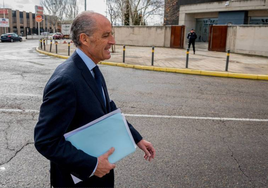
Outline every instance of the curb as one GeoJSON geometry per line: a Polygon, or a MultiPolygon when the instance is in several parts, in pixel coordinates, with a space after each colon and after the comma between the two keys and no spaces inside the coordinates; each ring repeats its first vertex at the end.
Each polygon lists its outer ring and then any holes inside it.
{"type": "Polygon", "coordinates": [[[70,56],[65,56],[56,54],[54,53],[48,52],[41,50],[38,49],[38,47],[36,47],[36,51],[43,54],[51,56],[60,58],[64,59],[68,59],[69,57],[70,56]]]}
{"type": "MultiPolygon", "coordinates": [[[[188,69],[168,68],[163,67],[147,66],[130,64],[111,62],[103,62],[103,61],[98,64],[121,67],[128,68],[132,68],[142,70],[156,71],[163,72],[179,73],[184,74],[200,75],[205,76],[221,77],[230,78],[248,79],[257,80],[268,80],[268,75],[257,75],[253,74],[233,73],[228,72],[208,71],[200,70],[188,69]]],[[[65,56],[39,50],[36,46],[36,51],[43,54],[60,58],[64,59],[68,59],[69,57],[70,56],[65,56]]]]}

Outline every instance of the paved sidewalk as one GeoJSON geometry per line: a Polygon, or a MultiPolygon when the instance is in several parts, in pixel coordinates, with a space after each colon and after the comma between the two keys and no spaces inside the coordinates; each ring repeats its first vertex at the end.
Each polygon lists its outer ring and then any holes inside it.
{"type": "MultiPolygon", "coordinates": [[[[218,52],[208,51],[206,43],[196,43],[196,54],[194,55],[192,51],[190,51],[189,60],[189,64],[188,68],[192,69],[210,71],[217,71],[224,72],[226,64],[226,52],[218,52]]],[[[229,68],[229,72],[234,73],[253,74],[264,75],[268,75],[268,57],[264,57],[248,55],[234,54],[230,54],[229,68]]],[[[154,65],[160,67],[175,68],[184,69],[186,62],[186,49],[181,49],[165,48],[155,47],[154,65]]],[[[126,46],[126,53],[125,62],[126,64],[145,65],[151,65],[152,48],[148,47],[126,46]]],[[[115,45],[115,53],[112,53],[112,58],[106,61],[110,62],[114,62],[121,63],[123,60],[123,47],[120,45],[115,45]]],[[[64,41],[68,42],[68,40],[60,40],[58,46],[58,54],[66,56],[68,55],[68,43],[64,44],[64,41]]],[[[70,48],[70,55],[75,49],[74,43],[71,43],[70,48]]],[[[51,53],[55,53],[55,45],[53,41],[52,49],[51,53]]],[[[48,43],[46,46],[46,51],[50,51],[50,46],[48,43]]]]}

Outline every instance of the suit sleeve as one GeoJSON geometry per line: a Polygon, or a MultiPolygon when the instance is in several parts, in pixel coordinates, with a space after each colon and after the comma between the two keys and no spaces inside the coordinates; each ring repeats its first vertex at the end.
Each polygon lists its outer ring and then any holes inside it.
{"type": "MultiPolygon", "coordinates": [[[[136,144],[142,140],[142,137],[138,131],[127,121],[130,131],[136,144]]],[[[117,109],[116,104],[115,105],[114,101],[112,101],[110,102],[111,108],[112,112],[113,111],[117,109]]]]}
{"type": "Polygon", "coordinates": [[[34,131],[34,135],[35,145],[36,149],[44,156],[48,159],[57,164],[69,171],[74,175],[78,177],[83,180],[89,177],[93,171],[97,162],[97,158],[89,155],[80,150],[78,150],[69,142],[65,140],[64,135],[67,131],[68,127],[71,123],[76,112],[76,95],[74,85],[71,80],[65,76],[55,77],[50,80],[45,88],[43,102],[40,109],[39,119],[34,131]]]}

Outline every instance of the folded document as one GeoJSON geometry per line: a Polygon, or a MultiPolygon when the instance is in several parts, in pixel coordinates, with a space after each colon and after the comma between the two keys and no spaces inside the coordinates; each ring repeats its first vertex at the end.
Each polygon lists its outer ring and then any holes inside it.
{"type": "Polygon", "coordinates": [[[136,150],[136,145],[132,136],[125,118],[119,109],[116,110],[97,119],[79,128],[67,133],[64,135],[66,140],[71,142],[72,145],[90,155],[95,157],[99,157],[105,153],[112,147],[116,148],[115,149],[114,154],[110,155],[108,159],[110,163],[115,163],[121,159],[132,153],[136,150]]]}

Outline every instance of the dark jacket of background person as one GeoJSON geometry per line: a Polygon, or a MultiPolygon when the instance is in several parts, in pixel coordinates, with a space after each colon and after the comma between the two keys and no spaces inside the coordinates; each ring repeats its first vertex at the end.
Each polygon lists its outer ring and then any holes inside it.
{"type": "Polygon", "coordinates": [[[196,40],[197,36],[195,32],[191,32],[193,33],[189,32],[187,36],[187,39],[189,39],[189,42],[194,42],[196,40]]]}

